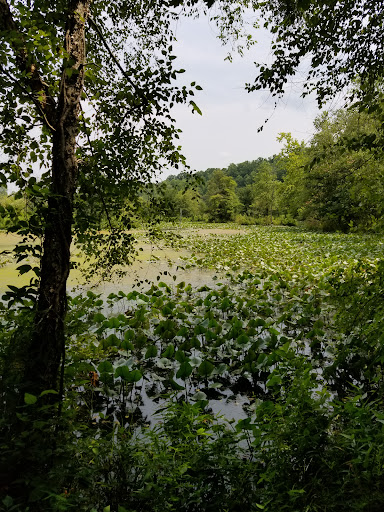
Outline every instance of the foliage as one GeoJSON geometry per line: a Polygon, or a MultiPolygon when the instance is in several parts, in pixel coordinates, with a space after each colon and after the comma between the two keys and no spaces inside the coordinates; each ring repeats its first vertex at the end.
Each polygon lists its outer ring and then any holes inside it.
{"type": "Polygon", "coordinates": [[[192,220],[202,220],[203,212],[203,201],[197,188],[191,179],[187,179],[184,185],[180,182],[177,182],[176,187],[167,180],[162,183],[156,188],[155,193],[159,193],[160,218],[165,218],[169,220],[182,220],[184,217],[192,220]]]}
{"type": "Polygon", "coordinates": [[[7,196],[7,194],[3,194],[5,195],[0,195],[0,229],[4,229],[11,228],[16,224],[17,224],[21,221],[26,221],[31,214],[31,210],[33,210],[33,204],[25,198],[25,199],[20,198],[16,199],[14,195],[7,196]]]}
{"type": "MultiPolygon", "coordinates": [[[[233,199],[233,203],[237,205],[235,211],[241,211],[243,215],[249,215],[254,196],[253,189],[253,184],[261,168],[266,164],[272,166],[274,172],[280,181],[285,171],[282,167],[278,165],[278,161],[276,157],[272,157],[267,159],[262,158],[252,161],[247,161],[237,164],[230,164],[227,169],[222,169],[226,176],[231,177],[236,183],[235,193],[236,197],[232,195],[233,199]]],[[[218,220],[217,212],[210,211],[213,205],[209,203],[209,194],[207,190],[208,184],[217,170],[213,167],[204,171],[198,171],[192,176],[197,180],[193,185],[194,193],[189,192],[189,196],[184,207],[187,217],[191,220],[202,220],[202,210],[206,211],[210,220],[218,220]]],[[[191,177],[186,173],[181,173],[175,176],[170,176],[165,180],[165,184],[170,187],[173,192],[173,197],[180,197],[181,190],[183,194],[187,187],[191,187],[191,177]]],[[[216,198],[214,202],[215,207],[219,208],[220,198],[216,198]]],[[[233,211],[231,215],[226,214],[227,220],[233,220],[233,211]]]]}
{"type": "MultiPolygon", "coordinates": [[[[380,510],[382,502],[383,420],[382,342],[383,248],[380,236],[312,233],[298,228],[250,227],[236,235],[199,236],[190,230],[177,242],[195,251],[184,262],[184,267],[210,268],[221,274],[216,286],[195,287],[175,280],[103,297],[92,292],[71,298],[66,330],[70,339],[64,378],[65,397],[59,428],[49,420],[37,424],[32,415],[33,407],[46,407],[42,397],[27,395],[19,414],[33,426],[25,439],[12,432],[0,457],[6,461],[10,452],[29,462],[22,475],[23,494],[13,473],[9,473],[2,504],[18,510],[54,510],[113,510],[256,510],[363,511],[380,510]],[[56,435],[57,444],[43,478],[36,478],[34,461],[48,456],[33,441],[37,429],[46,437],[56,435]],[[218,418],[211,410],[219,408],[228,418],[218,418]]],[[[13,328],[1,331],[1,347],[10,346],[16,326],[26,331],[27,311],[2,308],[2,322],[13,328]]]]}
{"type": "Polygon", "coordinates": [[[335,360],[328,370],[338,384],[340,389],[344,386],[351,386],[346,381],[346,376],[351,379],[361,380],[360,389],[372,397],[380,400],[382,389],[381,383],[382,379],[383,343],[382,325],[384,316],[384,305],[383,296],[384,284],[383,259],[361,259],[353,261],[344,269],[338,269],[331,278],[334,288],[334,300],[338,305],[338,313],[336,320],[343,335],[335,346],[335,360]]]}
{"type": "Polygon", "coordinates": [[[207,207],[210,220],[213,221],[226,222],[232,220],[239,205],[239,201],[235,192],[236,184],[235,180],[227,175],[221,170],[215,170],[207,184],[207,207]]]}
{"type": "Polygon", "coordinates": [[[272,217],[275,209],[278,203],[278,191],[280,183],[273,171],[272,167],[268,162],[264,162],[260,167],[258,172],[254,179],[254,182],[252,188],[253,202],[251,206],[251,210],[261,216],[268,216],[270,219],[270,223],[272,223],[272,217]]]}
{"type": "Polygon", "coordinates": [[[368,136],[377,134],[378,126],[376,118],[353,110],[348,111],[342,110],[331,116],[325,114],[318,118],[315,125],[317,129],[311,144],[310,155],[314,161],[311,169],[308,174],[307,186],[309,202],[306,207],[306,215],[320,219],[328,229],[339,229],[346,230],[356,227],[363,229],[375,228],[379,227],[383,215],[382,200],[384,192],[382,187],[383,177],[383,168],[382,153],[374,153],[367,149],[357,150],[348,146],[345,140],[359,139],[363,135],[368,136]]]}
{"type": "Polygon", "coordinates": [[[283,179],[283,183],[280,189],[279,200],[279,209],[281,213],[293,219],[299,218],[303,207],[308,197],[308,193],[306,185],[306,179],[305,166],[308,160],[308,152],[305,147],[305,144],[294,139],[290,133],[282,133],[277,137],[279,142],[284,142],[284,146],[279,155],[278,164],[285,171],[283,179]]]}
{"type": "Polygon", "coordinates": [[[79,439],[76,444],[71,479],[67,481],[68,490],[67,506],[76,506],[80,510],[89,510],[93,504],[94,510],[103,510],[99,503],[108,504],[112,509],[168,511],[233,510],[241,506],[250,507],[252,495],[240,492],[243,484],[238,475],[254,485],[253,463],[244,461],[240,456],[245,453],[236,446],[236,433],[228,429],[228,424],[203,412],[200,404],[174,403],[169,404],[158,417],[161,422],[153,429],[143,429],[134,436],[116,423],[112,439],[101,437],[90,444],[90,439],[79,439]],[[93,472],[84,472],[86,460],[92,462],[93,472]],[[84,492],[87,499],[81,498],[84,492]]]}
{"type": "Polygon", "coordinates": [[[300,0],[294,1],[274,0],[269,2],[255,2],[254,7],[258,6],[265,19],[265,27],[269,28],[273,35],[272,52],[273,59],[272,64],[259,65],[259,73],[254,83],[248,86],[249,90],[269,88],[272,94],[281,96],[289,77],[295,74],[307,58],[309,64],[303,84],[303,94],[316,93],[319,105],[352,84],[358,79],[361,87],[352,93],[362,100],[362,104],[367,108],[371,106],[379,107],[380,93],[375,87],[382,77],[383,69],[381,42],[382,41],[383,13],[382,5],[374,0],[350,0],[342,2],[335,0],[322,1],[314,0],[300,0]],[[371,41],[378,41],[373,46],[371,41]]]}

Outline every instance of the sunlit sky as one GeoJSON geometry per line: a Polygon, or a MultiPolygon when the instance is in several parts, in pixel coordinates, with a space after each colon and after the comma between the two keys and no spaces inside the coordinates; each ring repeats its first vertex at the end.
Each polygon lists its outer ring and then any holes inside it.
{"type": "Polygon", "coordinates": [[[204,89],[195,95],[195,100],[204,115],[191,114],[191,109],[184,106],[177,106],[173,111],[178,127],[182,129],[181,144],[189,165],[196,170],[204,170],[210,167],[224,168],[230,164],[272,156],[280,151],[282,145],[275,140],[280,132],[291,132],[294,137],[300,140],[309,141],[313,132],[313,121],[319,112],[314,98],[300,98],[302,77],[297,76],[287,88],[287,93],[274,110],[275,99],[266,91],[259,91],[247,94],[244,83],[253,82],[256,73],[254,62],[267,62],[270,55],[270,38],[265,31],[256,32],[258,43],[241,57],[233,53],[233,63],[224,60],[228,53],[228,48],[222,46],[217,37],[217,28],[204,17],[196,20],[186,19],[178,22],[176,33],[178,43],[174,45],[174,51],[177,56],[176,66],[187,70],[181,76],[184,83],[189,84],[194,81],[204,89]],[[268,122],[261,133],[256,132],[268,117],[268,122]]]}

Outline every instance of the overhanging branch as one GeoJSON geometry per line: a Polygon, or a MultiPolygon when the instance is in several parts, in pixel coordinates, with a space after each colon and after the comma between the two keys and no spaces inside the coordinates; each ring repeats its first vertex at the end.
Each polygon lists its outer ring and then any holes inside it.
{"type": "Polygon", "coordinates": [[[90,15],[88,19],[90,24],[94,29],[97,34],[100,38],[103,44],[111,58],[128,82],[132,87],[137,95],[143,100],[144,104],[148,103],[147,98],[137,88],[127,73],[121,65],[118,58],[115,55],[108,44],[100,28],[92,18],[90,15]]]}
{"type": "Polygon", "coordinates": [[[36,63],[30,61],[26,47],[24,43],[25,39],[23,34],[14,20],[9,6],[7,0],[0,0],[0,31],[9,33],[9,37],[8,42],[15,53],[17,66],[23,74],[24,85],[19,82],[19,86],[30,96],[38,111],[45,125],[52,131],[56,123],[56,104],[54,99],[49,92],[49,86],[44,82],[39,73],[36,63]]]}

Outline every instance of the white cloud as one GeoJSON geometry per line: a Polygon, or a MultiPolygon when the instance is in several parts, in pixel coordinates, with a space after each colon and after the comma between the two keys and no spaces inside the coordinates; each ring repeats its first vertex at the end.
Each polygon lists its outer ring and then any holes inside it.
{"type": "Polygon", "coordinates": [[[300,76],[288,86],[286,96],[274,107],[275,101],[266,90],[248,94],[245,90],[245,82],[253,82],[256,72],[254,61],[266,61],[270,59],[269,48],[270,36],[264,31],[260,31],[259,42],[242,58],[235,55],[232,63],[224,60],[228,52],[216,37],[215,31],[206,19],[190,20],[179,22],[177,29],[178,42],[174,46],[175,53],[178,57],[176,65],[187,70],[179,79],[188,84],[194,81],[203,87],[203,91],[199,92],[194,99],[203,112],[203,116],[191,114],[191,110],[184,106],[176,106],[173,113],[178,125],[184,131],[180,138],[184,153],[191,167],[198,170],[203,170],[210,167],[225,167],[230,164],[270,156],[280,151],[280,144],[275,140],[279,132],[291,132],[293,136],[301,140],[309,140],[312,134],[314,119],[318,113],[316,103],[313,98],[300,98],[301,89],[300,76]],[[259,126],[264,126],[263,131],[258,133],[259,126]],[[264,125],[266,119],[270,120],[264,125]]]}

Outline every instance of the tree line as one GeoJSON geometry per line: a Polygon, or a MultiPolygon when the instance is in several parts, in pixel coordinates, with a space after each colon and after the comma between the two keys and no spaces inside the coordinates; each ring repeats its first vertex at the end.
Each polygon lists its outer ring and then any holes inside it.
{"type": "Polygon", "coordinates": [[[257,223],[293,225],[301,223],[309,227],[328,231],[379,230],[383,228],[384,202],[384,190],[383,186],[384,164],[382,151],[355,144],[359,140],[373,140],[379,129],[379,122],[374,115],[352,110],[342,109],[332,114],[325,112],[315,120],[315,132],[309,143],[299,142],[289,133],[281,133],[277,139],[284,145],[279,154],[269,158],[264,158],[231,165],[225,169],[209,169],[196,173],[195,186],[191,188],[189,175],[185,173],[168,177],[160,187],[163,193],[165,215],[169,218],[184,218],[217,222],[235,221],[241,224],[252,224],[257,223]]]}
{"type": "MultiPolygon", "coordinates": [[[[236,222],[240,224],[272,224],[295,225],[301,223],[308,227],[328,231],[379,230],[383,229],[384,201],[384,163],[382,150],[363,146],[360,141],[374,140],[380,128],[376,115],[352,109],[341,109],[332,114],[325,112],[315,120],[315,132],[308,144],[294,139],[290,133],[279,133],[278,140],[283,146],[278,155],[230,165],[224,169],[211,168],[192,174],[185,172],[170,176],[161,183],[147,183],[138,194],[134,201],[126,197],[121,207],[107,211],[99,197],[82,206],[99,230],[108,229],[112,220],[114,226],[123,226],[126,218],[130,219],[129,227],[141,227],[149,222],[164,220],[178,221],[182,220],[220,222],[236,222]]],[[[8,197],[3,187],[0,191],[0,228],[9,228],[27,221],[40,206],[34,195],[22,191],[8,197]]]]}

